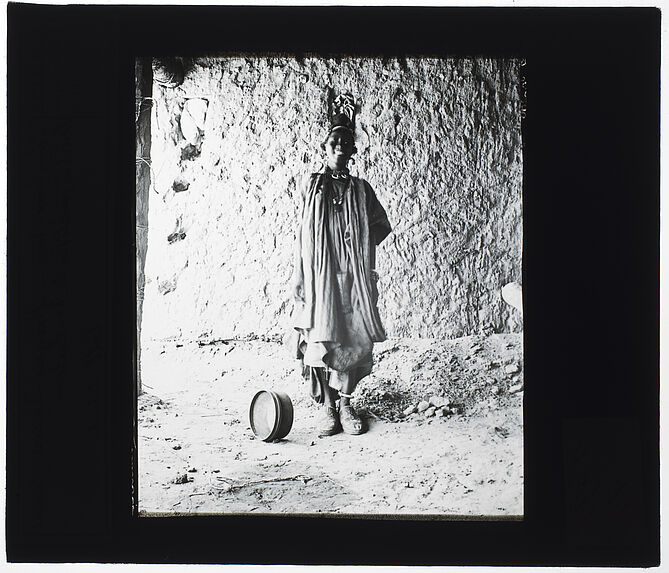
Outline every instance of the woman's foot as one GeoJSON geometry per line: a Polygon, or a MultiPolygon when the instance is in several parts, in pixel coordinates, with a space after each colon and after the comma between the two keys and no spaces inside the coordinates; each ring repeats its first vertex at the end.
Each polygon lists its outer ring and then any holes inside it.
{"type": "Polygon", "coordinates": [[[339,416],[336,408],[325,405],[321,407],[321,410],[318,423],[318,433],[319,437],[330,436],[337,434],[341,431],[341,426],[339,416]]]}
{"type": "Polygon", "coordinates": [[[343,431],[348,434],[357,435],[364,433],[365,429],[361,419],[353,407],[349,403],[344,405],[340,405],[339,414],[339,418],[343,431]]]}

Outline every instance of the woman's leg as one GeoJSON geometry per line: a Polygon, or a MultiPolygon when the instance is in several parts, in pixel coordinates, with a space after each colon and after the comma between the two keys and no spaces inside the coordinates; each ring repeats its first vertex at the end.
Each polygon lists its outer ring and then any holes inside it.
{"type": "Polygon", "coordinates": [[[332,388],[328,384],[324,384],[323,386],[324,404],[332,408],[336,408],[336,402],[339,398],[339,394],[338,391],[332,388]]]}
{"type": "Polygon", "coordinates": [[[365,430],[361,419],[355,410],[350,404],[350,397],[357,385],[358,379],[353,372],[349,372],[347,376],[343,377],[340,392],[340,400],[339,417],[343,430],[347,433],[355,435],[363,433],[365,430]]]}
{"type": "Polygon", "coordinates": [[[325,368],[319,367],[310,367],[311,395],[316,402],[334,408],[339,397],[337,390],[329,386],[328,381],[328,375],[325,368]]]}
{"type": "Polygon", "coordinates": [[[336,407],[336,402],[339,397],[337,390],[330,387],[328,383],[328,376],[324,368],[312,368],[312,396],[318,403],[323,404],[318,424],[318,432],[319,436],[328,436],[333,435],[341,431],[341,427],[338,414],[336,407]]]}
{"type": "Polygon", "coordinates": [[[349,375],[345,377],[345,378],[342,382],[340,401],[340,406],[348,406],[350,403],[350,398],[346,395],[351,395],[355,389],[357,385],[353,377],[349,375]]]}

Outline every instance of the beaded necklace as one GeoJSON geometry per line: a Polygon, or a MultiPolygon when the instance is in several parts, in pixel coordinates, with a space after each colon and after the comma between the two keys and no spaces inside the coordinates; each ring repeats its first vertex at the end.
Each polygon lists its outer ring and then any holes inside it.
{"type": "Polygon", "coordinates": [[[348,184],[342,189],[337,186],[330,180],[328,187],[330,192],[329,194],[336,212],[341,213],[343,208],[343,204],[346,191],[351,186],[351,179],[347,168],[339,170],[330,170],[329,168],[325,171],[332,179],[339,180],[347,180],[348,184]]]}

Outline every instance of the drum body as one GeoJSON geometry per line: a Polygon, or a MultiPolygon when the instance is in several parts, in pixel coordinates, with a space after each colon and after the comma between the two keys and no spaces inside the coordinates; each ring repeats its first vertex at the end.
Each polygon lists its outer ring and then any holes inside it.
{"type": "Polygon", "coordinates": [[[249,414],[251,427],[255,435],[260,439],[267,442],[282,439],[290,432],[293,422],[293,405],[288,395],[281,392],[263,390],[256,393],[251,402],[249,414]]]}

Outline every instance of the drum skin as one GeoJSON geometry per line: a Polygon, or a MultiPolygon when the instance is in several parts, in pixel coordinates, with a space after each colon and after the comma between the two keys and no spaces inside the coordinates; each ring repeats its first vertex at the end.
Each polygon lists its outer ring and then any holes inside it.
{"type": "Polygon", "coordinates": [[[290,431],[293,423],[293,406],[289,396],[281,392],[261,390],[255,394],[251,402],[249,414],[251,427],[255,435],[260,439],[266,442],[283,439],[290,431]]]}

